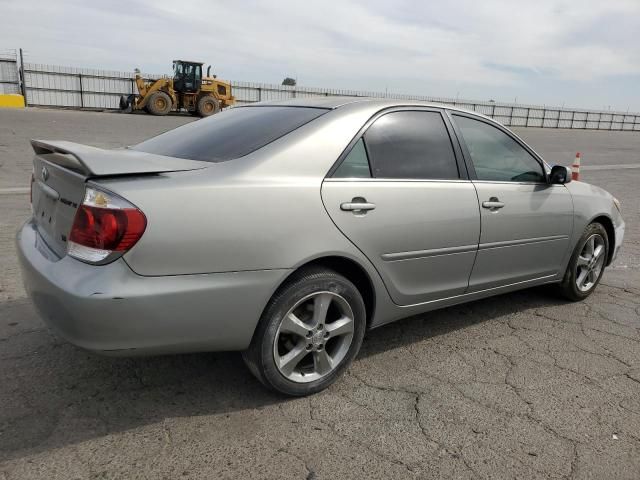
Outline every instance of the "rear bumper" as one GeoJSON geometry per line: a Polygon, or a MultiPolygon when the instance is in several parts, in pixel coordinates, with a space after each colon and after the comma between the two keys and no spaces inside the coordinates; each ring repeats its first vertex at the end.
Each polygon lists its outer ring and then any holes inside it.
{"type": "Polygon", "coordinates": [[[71,343],[86,349],[109,354],[129,355],[202,351],[241,350],[248,346],[263,309],[273,292],[288,273],[288,270],[273,270],[153,277],[145,277],[135,274],[122,259],[103,266],[92,266],[69,257],[57,258],[44,243],[29,220],[18,232],[16,242],[25,287],[43,320],[60,335],[71,343]]]}

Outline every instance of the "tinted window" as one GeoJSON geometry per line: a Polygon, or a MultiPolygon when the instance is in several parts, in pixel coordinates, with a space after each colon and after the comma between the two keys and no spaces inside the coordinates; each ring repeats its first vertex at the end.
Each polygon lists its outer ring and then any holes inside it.
{"type": "Polygon", "coordinates": [[[340,178],[370,178],[371,176],[368,159],[363,139],[360,138],[340,165],[333,175],[333,177],[340,178]]]}
{"type": "Polygon", "coordinates": [[[327,112],[327,109],[292,107],[244,107],[230,109],[201,120],[196,121],[157,136],[136,145],[133,149],[155,154],[173,157],[214,162],[220,162],[244,156],[289,133],[299,127],[327,112]]]}
{"type": "Polygon", "coordinates": [[[381,178],[431,179],[457,179],[459,176],[450,138],[441,115],[437,112],[404,111],[390,113],[382,116],[367,130],[364,136],[374,177],[381,178]]]}
{"type": "Polygon", "coordinates": [[[459,127],[470,154],[477,176],[479,180],[507,181],[536,182],[546,182],[540,163],[517,142],[511,137],[492,125],[476,120],[460,116],[454,116],[456,122],[459,127]]]}

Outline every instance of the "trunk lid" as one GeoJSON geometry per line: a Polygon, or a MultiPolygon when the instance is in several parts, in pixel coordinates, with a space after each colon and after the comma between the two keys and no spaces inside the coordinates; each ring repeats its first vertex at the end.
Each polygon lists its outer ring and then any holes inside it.
{"type": "Polygon", "coordinates": [[[66,255],[68,237],[79,205],[83,203],[86,180],[103,177],[151,175],[161,173],[201,169],[209,167],[210,163],[162,156],[131,150],[107,150],[68,142],[32,140],[32,145],[36,155],[33,160],[34,174],[32,189],[32,205],[34,220],[38,231],[45,243],[61,258],[66,255]]]}

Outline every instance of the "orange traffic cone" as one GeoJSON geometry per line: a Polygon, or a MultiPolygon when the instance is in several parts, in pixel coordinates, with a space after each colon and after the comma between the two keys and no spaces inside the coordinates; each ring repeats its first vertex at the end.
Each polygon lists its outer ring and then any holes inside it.
{"type": "Polygon", "coordinates": [[[580,152],[577,152],[576,155],[574,162],[572,166],[572,180],[579,180],[581,158],[581,156],[580,152]]]}

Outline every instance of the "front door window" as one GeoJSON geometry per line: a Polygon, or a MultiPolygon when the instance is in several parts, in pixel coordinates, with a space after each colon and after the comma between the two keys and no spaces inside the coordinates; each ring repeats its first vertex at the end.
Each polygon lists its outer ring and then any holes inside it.
{"type": "Polygon", "coordinates": [[[462,116],[454,115],[454,119],[462,134],[464,141],[467,146],[478,180],[520,182],[538,182],[542,183],[546,181],[542,165],[533,156],[511,137],[499,129],[487,123],[462,116]]]}

